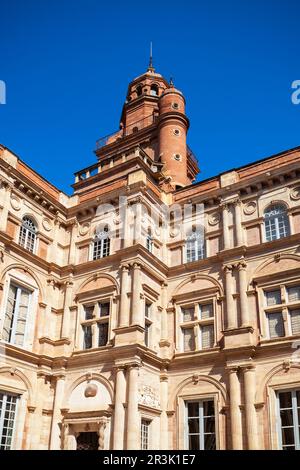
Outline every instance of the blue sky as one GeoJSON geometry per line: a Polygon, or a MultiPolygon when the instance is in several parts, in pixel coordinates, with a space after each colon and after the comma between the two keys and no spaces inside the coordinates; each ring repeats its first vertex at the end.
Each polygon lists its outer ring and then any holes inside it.
{"type": "Polygon", "coordinates": [[[154,63],[156,70],[167,78],[173,75],[175,85],[184,92],[187,100],[187,112],[191,122],[188,141],[199,161],[201,169],[200,180],[296,146],[300,145],[300,107],[291,103],[291,83],[300,78],[299,41],[300,2],[296,0],[243,0],[221,1],[171,0],[144,2],[139,1],[53,0],[2,0],[0,10],[1,23],[0,38],[0,79],[5,81],[7,89],[7,105],[0,105],[0,142],[13,150],[22,159],[65,192],[70,193],[74,172],[97,161],[93,151],[98,138],[118,129],[120,114],[129,81],[147,69],[149,42],[154,44],[154,63]]]}

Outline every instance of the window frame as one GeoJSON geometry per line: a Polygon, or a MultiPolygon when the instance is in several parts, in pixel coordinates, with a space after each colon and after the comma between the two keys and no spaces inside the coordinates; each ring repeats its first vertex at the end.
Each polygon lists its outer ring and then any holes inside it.
{"type": "Polygon", "coordinates": [[[288,211],[289,208],[287,206],[282,200],[277,202],[271,203],[266,206],[263,213],[264,227],[264,238],[263,238],[265,242],[270,242],[284,238],[288,237],[292,234],[291,229],[291,223],[288,211]],[[285,209],[282,212],[272,216],[267,216],[268,212],[272,207],[281,207],[285,209]],[[284,222],[285,220],[284,230],[286,233],[286,235],[280,236],[279,217],[283,217],[284,222]],[[275,236],[276,237],[272,238],[272,229],[270,225],[274,220],[275,227],[275,236]],[[270,224],[267,227],[267,221],[270,224]],[[268,236],[268,230],[271,233],[268,236]]]}
{"type": "Polygon", "coordinates": [[[35,254],[37,249],[38,235],[38,226],[36,222],[35,218],[30,215],[24,215],[22,218],[21,224],[19,229],[18,244],[20,246],[30,253],[35,254]],[[30,220],[32,224],[35,228],[34,230],[29,227],[25,225],[25,219],[30,220]],[[31,243],[29,239],[29,235],[30,233],[33,237],[32,248],[31,248],[27,246],[31,243]],[[24,236],[24,242],[21,242],[21,241],[24,236]],[[22,232],[26,232],[23,236],[22,232]]]}
{"type": "Polygon", "coordinates": [[[189,449],[189,434],[188,421],[189,417],[188,412],[188,403],[198,403],[198,408],[201,402],[202,406],[199,410],[199,440],[202,445],[199,450],[205,450],[204,445],[204,426],[203,403],[209,401],[213,402],[214,412],[215,432],[214,430],[215,440],[215,446],[216,446],[214,450],[218,450],[219,446],[219,437],[218,435],[219,431],[218,418],[218,414],[216,396],[208,395],[209,396],[197,397],[191,397],[193,398],[186,397],[182,397],[183,401],[184,410],[183,414],[184,424],[184,445],[185,449],[190,451],[193,449],[189,449]],[[202,435],[200,434],[202,430],[202,435]]]}
{"type": "Polygon", "coordinates": [[[185,242],[184,255],[184,259],[186,263],[194,262],[206,259],[207,255],[207,244],[206,235],[204,227],[199,228],[201,229],[192,230],[187,236],[185,242]],[[189,251],[195,253],[195,259],[191,259],[190,254],[189,256],[189,251]],[[189,244],[193,242],[193,249],[189,248],[189,244]],[[201,254],[199,257],[199,253],[201,254]]]}
{"type": "MultiPolygon", "coordinates": [[[[11,443],[8,449],[1,449],[2,445],[3,432],[4,424],[4,416],[7,409],[6,407],[4,408],[2,403],[2,407],[0,409],[0,450],[13,450],[13,447],[15,439],[16,429],[18,425],[18,412],[20,399],[20,395],[16,393],[11,392],[4,390],[1,389],[0,392],[3,396],[3,403],[7,404],[7,398],[8,396],[16,398],[14,415],[13,422],[11,441],[11,443]]],[[[6,443],[5,446],[6,448],[6,443]]]]}
{"type": "MultiPolygon", "coordinates": [[[[276,425],[278,445],[280,450],[284,450],[282,440],[282,425],[280,412],[281,408],[280,409],[280,404],[279,393],[291,393],[292,397],[292,402],[293,430],[295,442],[295,450],[300,450],[300,421],[298,413],[297,401],[296,392],[298,391],[300,395],[300,388],[292,388],[288,389],[284,388],[282,389],[275,390],[276,406],[276,419],[277,427],[276,425]],[[298,434],[297,432],[298,429],[298,434]]],[[[300,401],[299,404],[300,407],[300,401]]]]}
{"type": "Polygon", "coordinates": [[[108,346],[110,341],[110,333],[112,317],[112,299],[107,297],[107,296],[84,302],[84,300],[81,305],[80,332],[81,330],[80,339],[81,337],[79,349],[85,351],[87,351],[99,348],[104,348],[108,346]],[[85,348],[84,346],[84,327],[91,327],[91,348],[85,348]],[[100,335],[100,324],[107,324],[107,340],[106,344],[99,345],[100,335]],[[89,308],[94,306],[92,318],[88,319],[85,319],[85,308],[89,308]],[[109,306],[109,311],[108,315],[101,316],[101,305],[106,305],[107,303],[109,306]]]}
{"type": "Polygon", "coordinates": [[[296,310],[300,310],[300,299],[295,301],[289,301],[288,290],[293,287],[300,287],[300,280],[292,280],[273,282],[267,285],[260,286],[261,288],[260,301],[262,318],[263,322],[262,337],[268,340],[280,340],[280,338],[285,338],[296,337],[300,335],[300,332],[293,334],[291,322],[291,313],[296,310]],[[269,329],[269,316],[277,313],[281,313],[283,323],[284,335],[271,337],[269,329]],[[267,292],[280,291],[281,298],[280,299],[280,303],[272,305],[267,305],[267,292]]]}
{"type": "Polygon", "coordinates": [[[111,252],[111,239],[109,235],[109,229],[107,225],[106,224],[102,231],[97,232],[96,230],[90,246],[90,260],[92,261],[96,261],[107,257],[110,256],[111,252]],[[108,234],[106,238],[98,236],[97,234],[104,233],[105,231],[108,234]],[[108,241],[108,249],[105,245],[105,241],[108,241]],[[99,244],[100,248],[99,250],[98,246],[99,244]],[[101,253],[98,256],[97,253],[101,253]],[[107,253],[104,251],[107,250],[107,253]]]}
{"type": "Polygon", "coordinates": [[[204,298],[200,298],[192,302],[186,302],[178,304],[178,310],[177,318],[179,318],[179,322],[178,322],[180,338],[178,343],[181,353],[202,352],[216,348],[217,341],[216,337],[217,333],[217,310],[216,297],[214,296],[204,298]],[[203,327],[212,325],[213,329],[213,346],[203,348],[202,341],[203,327]],[[192,350],[184,350],[184,335],[183,330],[193,328],[194,342],[195,348],[192,350]],[[212,305],[212,316],[206,319],[201,318],[200,309],[200,305],[212,305]],[[185,321],[184,322],[183,309],[194,309],[193,319],[185,321]]]}
{"type": "Polygon", "coordinates": [[[145,298],[144,307],[144,318],[145,324],[144,341],[145,345],[147,348],[151,348],[151,327],[153,323],[152,316],[153,318],[153,311],[152,313],[153,306],[153,302],[148,299],[149,298],[145,298]],[[149,307],[148,311],[149,315],[147,316],[146,314],[147,310],[147,306],[149,307]],[[146,340],[147,337],[147,342],[146,340]]]}
{"type": "Polygon", "coordinates": [[[147,417],[141,416],[140,431],[140,449],[143,450],[150,450],[151,446],[151,435],[152,419],[150,419],[147,417]],[[144,447],[143,444],[143,422],[147,423],[147,447],[144,447]]]}

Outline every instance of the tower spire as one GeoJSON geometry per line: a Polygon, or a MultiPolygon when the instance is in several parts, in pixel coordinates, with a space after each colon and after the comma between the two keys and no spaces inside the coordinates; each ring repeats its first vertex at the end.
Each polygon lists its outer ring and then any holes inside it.
{"type": "Polygon", "coordinates": [[[152,40],[150,43],[150,54],[149,65],[147,71],[154,72],[155,70],[153,66],[153,53],[152,40]]]}

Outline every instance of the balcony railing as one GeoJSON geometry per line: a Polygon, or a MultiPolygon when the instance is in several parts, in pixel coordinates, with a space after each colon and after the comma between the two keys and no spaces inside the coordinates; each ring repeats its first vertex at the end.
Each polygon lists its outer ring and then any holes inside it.
{"type": "Polygon", "coordinates": [[[96,151],[103,147],[107,145],[111,144],[123,138],[140,131],[140,130],[150,126],[155,122],[156,118],[157,117],[153,114],[147,116],[142,119],[122,128],[118,131],[108,135],[101,138],[96,141],[96,151]]]}

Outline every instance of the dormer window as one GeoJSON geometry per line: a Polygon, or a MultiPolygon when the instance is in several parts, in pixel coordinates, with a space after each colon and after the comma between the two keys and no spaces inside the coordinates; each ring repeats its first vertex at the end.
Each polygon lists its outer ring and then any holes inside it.
{"type": "Polygon", "coordinates": [[[151,86],[150,91],[150,95],[153,96],[158,96],[159,90],[158,91],[158,86],[154,84],[152,85],[151,86]]]}
{"type": "Polygon", "coordinates": [[[138,86],[136,89],[137,97],[140,97],[142,94],[142,86],[138,86]]]}

